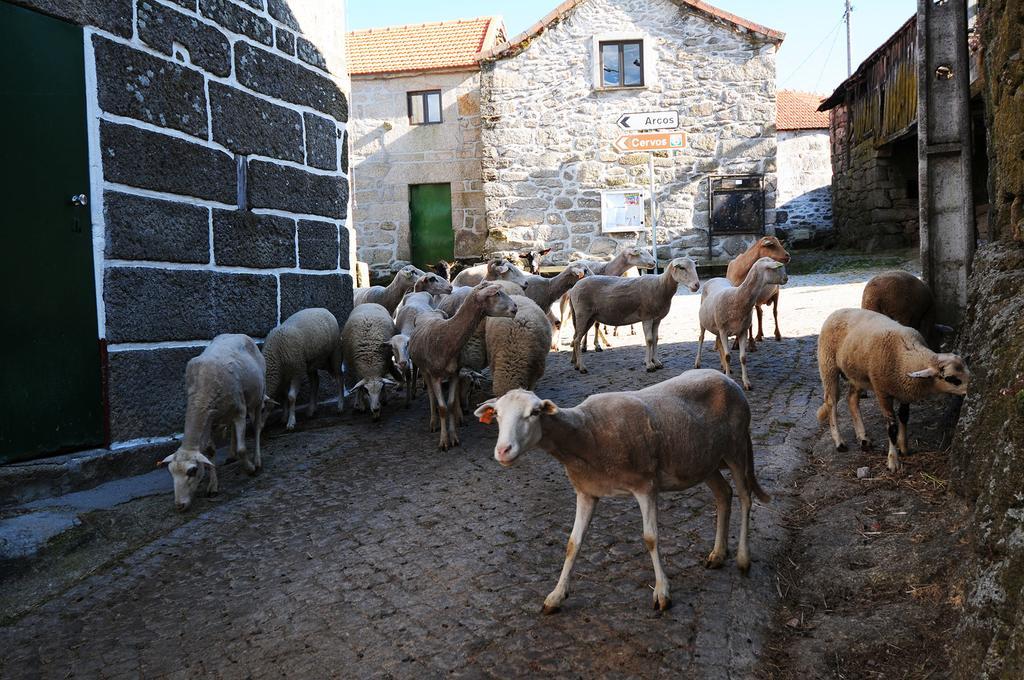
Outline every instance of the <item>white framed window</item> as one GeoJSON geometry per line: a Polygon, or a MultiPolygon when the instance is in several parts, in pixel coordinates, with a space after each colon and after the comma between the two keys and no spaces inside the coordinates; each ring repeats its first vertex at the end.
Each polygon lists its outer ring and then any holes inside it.
{"type": "Polygon", "coordinates": [[[441,90],[429,90],[427,91],[416,91],[407,93],[408,111],[410,125],[436,124],[442,122],[441,90]]]}
{"type": "Polygon", "coordinates": [[[641,189],[627,189],[623,190],[606,190],[601,193],[601,233],[639,232],[645,229],[646,221],[646,207],[647,192],[641,189]]]}

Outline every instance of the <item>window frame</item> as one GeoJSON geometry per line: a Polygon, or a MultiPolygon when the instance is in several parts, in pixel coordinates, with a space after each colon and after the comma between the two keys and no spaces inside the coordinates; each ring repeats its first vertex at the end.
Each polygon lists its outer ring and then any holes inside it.
{"type": "Polygon", "coordinates": [[[441,88],[428,90],[411,91],[407,92],[407,112],[409,123],[412,126],[440,124],[444,122],[442,92],[441,88]],[[424,118],[423,122],[414,122],[413,117],[413,100],[415,96],[421,98],[424,118]],[[428,97],[431,95],[437,95],[438,99],[438,121],[429,120],[429,114],[428,97]]]}
{"type": "Polygon", "coordinates": [[[617,38],[615,39],[599,40],[597,52],[598,58],[598,71],[600,75],[600,89],[633,89],[646,87],[646,61],[644,51],[644,38],[617,38]],[[640,60],[640,82],[636,84],[625,84],[625,45],[638,45],[640,60]],[[604,56],[604,46],[614,46],[618,47],[619,75],[620,84],[610,85],[605,83],[604,56]]]}

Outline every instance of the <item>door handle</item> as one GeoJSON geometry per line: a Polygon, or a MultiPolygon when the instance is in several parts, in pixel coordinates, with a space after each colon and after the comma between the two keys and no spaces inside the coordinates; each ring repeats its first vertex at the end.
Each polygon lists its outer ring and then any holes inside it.
{"type": "Polygon", "coordinates": [[[70,200],[71,204],[78,207],[83,207],[88,205],[88,197],[83,193],[81,194],[73,195],[70,200]]]}

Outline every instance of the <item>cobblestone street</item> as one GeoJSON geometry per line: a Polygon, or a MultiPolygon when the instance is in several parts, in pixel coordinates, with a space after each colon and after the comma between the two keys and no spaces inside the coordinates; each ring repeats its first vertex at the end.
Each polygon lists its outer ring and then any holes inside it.
{"type": "MultiPolygon", "coordinates": [[[[787,541],[781,518],[791,501],[792,476],[818,432],[815,414],[821,395],[815,359],[816,331],[831,310],[859,304],[865,274],[792,276],[779,301],[783,341],[766,340],[749,359],[755,462],[762,487],[775,498],[772,504],[754,503],[751,544],[754,563],[749,577],[741,577],[731,556],[722,570],[706,571],[701,562],[712,547],[714,512],[710,491],[704,486],[660,497],[660,546],[674,604],[664,615],[651,610],[652,566],[642,541],[640,511],[632,498],[600,501],[571,580],[571,594],[560,614],[542,616],[541,603],[557,579],[574,513],[575,497],[559,463],[541,451],[532,452],[509,470],[492,460],[496,429],[473,421],[461,431],[462,446],[443,454],[428,430],[425,397],[406,410],[394,396],[378,425],[358,413],[338,417],[325,406],[313,422],[300,417],[299,431],[285,435],[274,422],[265,441],[263,475],[249,481],[233,464],[222,473],[226,489],[219,498],[198,500],[184,525],[124,556],[0,630],[0,677],[20,677],[361,677],[508,676],[554,673],[577,676],[611,675],[722,678],[749,677],[762,649],[763,633],[779,600],[773,568],[787,541]]],[[[644,387],[694,366],[698,293],[676,296],[673,311],[662,327],[661,357],[666,369],[650,375],[643,370],[642,330],[612,339],[613,349],[587,355],[589,375],[573,372],[567,349],[551,354],[537,393],[569,407],[593,392],[644,387]]],[[[174,513],[171,493],[137,511],[174,513]]],[[[719,367],[710,340],[705,347],[704,367],[719,367]]],[[[730,546],[734,550],[739,521],[734,516],[730,546]]]]}

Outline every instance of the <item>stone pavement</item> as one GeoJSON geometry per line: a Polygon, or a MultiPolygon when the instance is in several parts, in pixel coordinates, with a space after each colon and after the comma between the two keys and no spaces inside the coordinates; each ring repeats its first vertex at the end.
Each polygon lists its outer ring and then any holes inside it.
{"type": "MultiPolygon", "coordinates": [[[[218,677],[510,676],[535,674],[749,678],[778,597],[774,566],[788,536],[780,521],[791,501],[788,492],[806,446],[818,430],[814,414],[820,400],[815,354],[817,328],[832,309],[858,305],[865,275],[793,276],[781,297],[782,342],[766,341],[749,362],[756,466],[762,486],[776,498],[771,505],[754,504],[751,548],[754,561],[749,578],[741,577],[731,556],[723,570],[707,571],[700,565],[713,543],[714,506],[706,486],[660,497],[660,547],[673,597],[674,608],[663,614],[651,610],[652,567],[642,541],[640,512],[632,498],[600,501],[571,580],[571,595],[558,615],[541,616],[542,600],[556,582],[574,512],[574,494],[559,464],[543,452],[530,452],[515,468],[503,469],[492,458],[496,430],[473,421],[462,430],[462,447],[442,454],[428,430],[425,398],[406,411],[395,397],[378,425],[357,414],[333,415],[326,409],[294,433],[272,432],[265,450],[263,475],[250,481],[230,466],[223,474],[227,491],[216,499],[200,499],[184,524],[127,554],[0,630],[0,677],[218,677]]],[[[650,375],[642,369],[642,335],[613,338],[613,349],[588,355],[589,376],[572,371],[567,350],[551,355],[537,393],[569,406],[592,392],[643,387],[693,367],[699,295],[681,294],[662,328],[663,371],[650,375]]],[[[718,367],[710,341],[705,348],[705,367],[718,367]]],[[[163,503],[146,511],[174,512],[169,493],[163,503]]],[[[739,525],[734,516],[731,547],[739,525]]]]}

